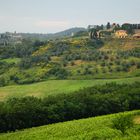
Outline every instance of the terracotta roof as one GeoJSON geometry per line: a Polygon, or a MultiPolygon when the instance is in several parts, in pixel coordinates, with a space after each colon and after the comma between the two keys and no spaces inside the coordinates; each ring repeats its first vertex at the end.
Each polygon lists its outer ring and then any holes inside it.
{"type": "Polygon", "coordinates": [[[115,31],[118,32],[127,32],[124,30],[117,30],[119,31],[115,31]]]}
{"type": "Polygon", "coordinates": [[[133,37],[135,37],[139,36],[140,38],[140,33],[136,33],[138,34],[134,34],[133,37]]]}

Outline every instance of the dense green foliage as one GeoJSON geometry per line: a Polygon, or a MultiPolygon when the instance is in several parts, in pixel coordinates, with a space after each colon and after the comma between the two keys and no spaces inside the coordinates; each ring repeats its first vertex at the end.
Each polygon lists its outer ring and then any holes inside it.
{"type": "Polygon", "coordinates": [[[131,111],[133,112],[128,112],[103,116],[85,119],[72,121],[68,122],[55,124],[44,126],[28,129],[12,133],[4,134],[0,134],[0,140],[12,140],[10,139],[19,140],[66,140],[94,140],[100,140],[104,139],[113,140],[139,140],[140,138],[140,125],[136,124],[134,124],[134,126],[128,129],[127,128],[126,134],[122,134],[121,131],[116,129],[112,127],[113,123],[112,123],[114,119],[117,119],[120,115],[126,117],[132,116],[134,119],[136,115],[140,114],[140,111],[131,111]]]}
{"type": "Polygon", "coordinates": [[[139,85],[140,83],[126,84],[118,85],[120,84],[111,83],[110,84],[106,84],[101,86],[97,86],[86,88],[70,94],[62,94],[58,96],[48,96],[50,97],[44,99],[40,99],[33,97],[15,98],[10,99],[5,102],[1,102],[0,105],[0,132],[13,131],[17,129],[29,128],[30,127],[43,125],[53,123],[72,120],[75,119],[85,118],[94,116],[114,113],[124,111],[138,109],[140,108],[140,89],[139,85]]]}

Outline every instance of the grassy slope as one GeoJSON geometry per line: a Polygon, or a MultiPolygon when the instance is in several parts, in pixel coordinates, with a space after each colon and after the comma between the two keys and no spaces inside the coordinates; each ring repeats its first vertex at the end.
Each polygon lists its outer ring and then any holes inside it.
{"type": "MultiPolygon", "coordinates": [[[[136,130],[134,135],[134,129],[130,128],[132,129],[128,130],[129,135],[123,136],[122,135],[120,131],[112,128],[111,120],[118,115],[114,114],[111,115],[101,116],[92,118],[84,119],[73,121],[61,123],[59,123],[51,125],[38,127],[24,130],[13,133],[5,134],[0,134],[0,140],[89,140],[93,139],[100,140],[108,138],[109,139],[118,139],[116,140],[125,139],[136,140],[140,139],[140,135],[136,130]]],[[[139,111],[125,112],[124,115],[131,114],[133,115],[140,114],[140,110],[139,111]]],[[[137,126],[138,127],[139,127],[138,123],[137,126]]]]}
{"type": "Polygon", "coordinates": [[[0,100],[3,100],[9,97],[19,97],[28,96],[43,97],[47,97],[48,95],[52,95],[62,93],[69,93],[75,91],[76,91],[82,88],[87,87],[93,86],[97,84],[104,84],[108,82],[126,83],[132,83],[130,82],[140,81],[140,77],[136,77],[134,78],[130,78],[118,79],[94,80],[51,80],[44,82],[37,83],[28,85],[17,85],[2,87],[0,89],[0,100]]]}
{"type": "Polygon", "coordinates": [[[131,49],[140,47],[140,40],[138,39],[133,39],[128,38],[124,39],[112,39],[108,41],[109,40],[105,41],[105,43],[104,47],[101,48],[102,51],[105,51],[109,49],[116,50],[131,50],[131,49]]]}

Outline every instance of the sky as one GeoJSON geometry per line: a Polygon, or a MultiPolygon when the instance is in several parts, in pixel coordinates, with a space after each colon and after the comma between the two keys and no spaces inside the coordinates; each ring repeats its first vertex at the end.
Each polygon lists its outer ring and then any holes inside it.
{"type": "Polygon", "coordinates": [[[140,23],[140,0],[0,0],[0,32],[14,32],[14,31],[18,32],[33,33],[53,33],[67,29],[73,27],[87,27],[88,25],[105,24],[108,22],[121,24],[124,23],[140,23]]]}

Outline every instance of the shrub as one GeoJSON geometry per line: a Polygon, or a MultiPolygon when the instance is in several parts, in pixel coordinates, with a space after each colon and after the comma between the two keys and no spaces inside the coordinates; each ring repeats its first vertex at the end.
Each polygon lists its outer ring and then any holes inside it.
{"type": "Polygon", "coordinates": [[[128,115],[125,115],[121,114],[117,116],[113,121],[113,128],[114,128],[121,131],[123,135],[124,134],[125,134],[127,130],[128,129],[132,127],[133,127],[133,121],[132,116],[128,115]]]}
{"type": "Polygon", "coordinates": [[[70,73],[66,70],[62,68],[58,67],[53,67],[55,68],[50,69],[47,74],[48,77],[53,75],[54,76],[58,79],[66,79],[66,78],[69,74],[70,73]]]}

